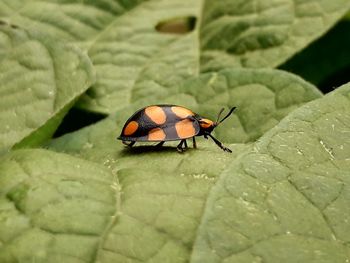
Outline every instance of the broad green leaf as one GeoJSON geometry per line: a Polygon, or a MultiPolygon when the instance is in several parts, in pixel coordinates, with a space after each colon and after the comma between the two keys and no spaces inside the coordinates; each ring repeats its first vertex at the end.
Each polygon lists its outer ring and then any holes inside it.
{"type": "Polygon", "coordinates": [[[81,99],[78,106],[89,110],[105,113],[110,113],[126,106],[137,99],[136,93],[142,92],[150,96],[154,94],[160,94],[185,79],[198,73],[199,61],[198,35],[197,31],[182,35],[161,33],[156,30],[156,26],[163,21],[178,17],[199,17],[200,1],[167,0],[139,1],[107,1],[103,0],[95,1],[17,1],[13,3],[9,0],[0,5],[0,14],[8,21],[14,24],[29,28],[34,28],[54,37],[59,37],[69,42],[77,43],[86,50],[94,65],[97,75],[96,83],[92,87],[81,99]]]}
{"type": "Polygon", "coordinates": [[[215,185],[210,190],[192,254],[191,262],[326,262],[347,262],[350,258],[350,230],[349,226],[350,216],[349,202],[350,192],[350,83],[322,98],[309,103],[290,114],[256,143],[253,151],[247,152],[235,160],[227,170],[220,175],[215,185]]]}
{"type": "Polygon", "coordinates": [[[163,150],[159,152],[147,148],[133,152],[124,151],[122,155],[118,154],[105,156],[105,165],[117,170],[118,178],[122,188],[121,215],[118,223],[114,225],[106,239],[99,256],[99,262],[188,262],[195,238],[199,220],[200,220],[208,192],[215,181],[217,175],[247,146],[241,145],[231,145],[234,153],[228,154],[221,151],[215,146],[201,143],[200,149],[196,150],[189,149],[185,154],[178,154],[174,148],[163,150]]]}
{"type": "MultiPolygon", "coordinates": [[[[328,237],[338,236],[328,231],[320,217],[317,208],[307,203],[297,191],[303,191],[326,209],[331,213],[344,213],[345,219],[348,215],[344,207],[335,211],[330,200],[335,200],[339,192],[347,194],[346,177],[340,173],[338,178],[332,176],[343,169],[341,162],[333,163],[330,170],[326,161],[332,156],[336,156],[335,143],[340,141],[339,152],[343,154],[342,158],[349,159],[348,145],[344,144],[348,135],[346,127],[350,94],[345,97],[335,95],[318,100],[292,113],[255,145],[255,151],[250,150],[251,146],[234,144],[230,146],[234,152],[230,154],[221,151],[215,145],[201,141],[197,150],[191,150],[179,155],[174,148],[164,148],[160,150],[150,147],[141,147],[130,151],[114,140],[116,123],[110,118],[100,123],[59,139],[52,148],[65,151],[104,164],[106,168],[75,158],[40,150],[15,151],[2,160],[0,170],[5,176],[0,175],[1,191],[6,196],[5,202],[15,203],[18,207],[12,210],[29,209],[34,204],[51,201],[52,190],[68,191],[68,198],[52,208],[53,212],[39,213],[51,219],[59,216],[60,220],[31,219],[34,224],[40,226],[28,237],[24,234],[25,241],[11,244],[21,239],[22,228],[17,227],[17,221],[11,220],[2,222],[15,222],[11,233],[10,244],[0,251],[4,262],[16,262],[14,255],[39,262],[72,262],[90,261],[95,262],[135,262],[142,261],[165,262],[182,262],[197,261],[198,253],[213,252],[204,246],[197,248],[207,221],[219,233],[212,235],[220,248],[231,244],[219,239],[227,237],[226,233],[232,233],[229,223],[236,218],[245,226],[249,242],[255,238],[265,237],[264,231],[275,233],[280,230],[295,238],[289,239],[281,245],[279,240],[269,246],[284,249],[300,243],[304,235],[310,235],[314,250],[327,248],[324,258],[336,252],[335,262],[344,256],[344,248],[335,241],[328,242],[328,237]],[[215,193],[224,194],[235,190],[239,193],[228,205],[240,201],[231,214],[208,221],[208,214],[215,217],[221,211],[219,206],[211,207],[212,202],[223,200],[215,198],[215,193]],[[100,194],[111,200],[110,194],[117,195],[117,214],[113,201],[104,212],[86,209],[102,209],[97,205],[91,205],[100,194]],[[270,219],[264,203],[267,186],[272,195],[266,199],[276,210],[276,216],[283,224],[270,219]],[[265,147],[280,150],[284,148],[295,151],[289,160],[284,152],[277,152],[275,156],[261,151],[265,147]],[[309,155],[316,146],[305,140],[316,136],[322,151],[314,157],[309,155]],[[80,188],[89,183],[95,183],[95,178],[102,178],[106,180],[99,189],[94,184],[86,190],[80,188]],[[300,225],[294,212],[302,208],[307,222],[300,225]],[[309,165],[320,162],[320,181],[313,180],[313,170],[318,168],[309,165]],[[31,175],[29,181],[16,187],[18,177],[23,178],[25,174],[31,175]],[[89,240],[81,239],[75,228],[85,231],[86,223],[90,235],[82,235],[89,240]],[[314,131],[310,121],[315,117],[322,132],[314,131]],[[96,221],[89,218],[96,213],[100,221],[99,227],[88,225],[96,221]],[[300,137],[290,139],[290,123],[300,137]],[[84,205],[74,203],[75,199],[91,197],[84,205]],[[299,190],[292,190],[285,178],[295,183],[299,190]],[[297,173],[305,163],[311,170],[297,173]],[[48,228],[55,239],[48,239],[45,235],[48,228]],[[43,187],[38,187],[36,177],[45,182],[43,187]],[[248,206],[244,214],[244,206],[256,201],[256,207],[248,206]],[[290,140],[290,144],[279,141],[283,136],[290,140]],[[328,132],[332,124],[338,133],[328,132]],[[286,158],[284,165],[279,163],[280,158],[286,158]],[[10,251],[20,248],[20,254],[10,251]],[[313,239],[313,234],[324,240],[313,239]],[[33,238],[37,243],[26,243],[33,238]],[[63,240],[55,238],[63,234],[63,240]],[[70,219],[60,222],[66,216],[70,219]],[[299,157],[298,150],[305,158],[299,157]],[[102,234],[102,238],[93,229],[102,234]],[[73,227],[67,222],[74,222],[73,227]],[[335,110],[338,114],[332,117],[335,110]],[[74,238],[69,237],[72,231],[74,238]],[[310,222],[309,215],[314,221],[310,222]]],[[[3,229],[9,229],[4,223],[0,223],[3,229]]],[[[240,246],[232,242],[232,249],[240,246]]],[[[302,253],[316,253],[304,249],[302,253]]],[[[301,253],[301,262],[307,257],[301,253]]],[[[24,210],[23,216],[31,210],[24,210]]],[[[229,206],[224,212],[231,211],[229,206]]],[[[207,255],[210,263],[211,255],[207,255]]]]}
{"type": "Polygon", "coordinates": [[[129,1],[131,2],[106,0],[92,1],[56,0],[42,1],[6,0],[0,6],[0,15],[5,20],[19,26],[34,28],[65,41],[77,43],[86,51],[92,60],[97,72],[97,81],[80,100],[78,106],[82,108],[103,113],[111,113],[144,98],[155,97],[166,100],[168,94],[182,81],[198,74],[199,66],[204,71],[230,66],[259,67],[274,67],[283,62],[322,34],[336,22],[345,12],[350,5],[347,0],[313,2],[309,0],[296,3],[285,0],[273,1],[232,1],[197,1],[171,0],[129,1]],[[198,18],[194,31],[183,35],[158,32],[156,27],[179,17],[184,18],[198,18]],[[203,14],[200,8],[204,5],[203,14]]]}
{"type": "Polygon", "coordinates": [[[158,23],[169,18],[183,16],[196,16],[200,0],[190,2],[181,0],[169,1],[162,0],[146,2],[121,17],[117,17],[110,25],[89,43],[89,54],[96,68],[98,78],[96,83],[81,100],[79,106],[91,110],[108,113],[118,110],[139,99],[140,95],[148,97],[165,93],[172,87],[188,77],[198,74],[198,59],[199,55],[197,31],[183,35],[158,33],[155,28],[158,23]]]}
{"type": "Polygon", "coordinates": [[[63,154],[54,153],[46,150],[20,150],[12,152],[0,161],[0,232],[1,236],[0,261],[5,263],[16,262],[41,262],[45,263],[60,262],[133,262],[142,261],[165,262],[187,262],[189,256],[208,191],[219,173],[226,168],[225,164],[246,147],[242,145],[236,145],[234,155],[214,151],[213,146],[206,150],[190,151],[184,154],[178,154],[174,149],[162,151],[162,156],[153,151],[133,153],[124,152],[123,162],[111,155],[105,155],[104,163],[106,167],[63,154]]]}
{"type": "MultiPolygon", "coordinates": [[[[220,174],[243,152],[251,146],[234,144],[227,145],[233,150],[233,154],[228,154],[223,152],[211,142],[206,142],[202,139],[198,139],[198,149],[189,149],[185,154],[178,154],[174,147],[167,147],[158,149],[153,146],[143,146],[129,150],[116,139],[124,122],[135,110],[132,106],[117,112],[114,116],[99,123],[55,140],[49,147],[54,150],[69,153],[95,162],[102,163],[117,174],[123,192],[121,204],[122,210],[119,221],[111,230],[100,254],[101,262],[128,262],[146,261],[161,262],[188,262],[198,226],[208,193],[220,174]]],[[[286,87],[289,94],[284,106],[293,108],[303,102],[297,98],[300,94],[311,99],[320,96],[312,86],[289,74],[274,70],[241,70],[227,70],[214,74],[205,74],[197,79],[190,80],[188,84],[180,87],[178,94],[190,96],[200,87],[206,86],[218,91],[225,91],[221,97],[226,96],[231,89],[245,89],[261,98],[263,93],[258,93],[260,89],[264,91],[268,85],[270,94],[277,93],[286,87]]],[[[202,94],[196,105],[197,109],[208,110],[200,102],[207,99],[202,94]]],[[[266,119],[262,118],[257,118],[256,122],[267,128],[266,119]]],[[[211,93],[207,95],[214,101],[207,101],[215,108],[215,99],[211,93]]],[[[274,101],[283,101],[283,91],[274,101]]],[[[238,119],[232,119],[233,124],[238,125],[238,119]]],[[[275,124],[271,121],[270,129],[275,124]]],[[[232,139],[237,134],[231,133],[232,139]]],[[[239,94],[234,98],[240,99],[239,94]]],[[[257,130],[259,125],[255,122],[257,130]]],[[[257,112],[261,110],[257,106],[257,112]]],[[[175,143],[170,144],[175,147],[175,143]]],[[[287,114],[288,110],[283,113],[287,114]]]]}
{"type": "MultiPolygon", "coordinates": [[[[179,154],[172,148],[158,149],[146,146],[128,150],[115,140],[120,115],[56,140],[50,147],[57,151],[64,151],[103,164],[116,173],[123,193],[121,204],[122,211],[119,221],[111,230],[100,253],[100,262],[128,261],[179,262],[196,262],[213,262],[218,258],[217,253],[225,253],[231,256],[227,261],[250,262],[267,256],[273,262],[280,262],[281,258],[273,258],[285,255],[284,261],[291,262],[306,262],[313,258],[326,262],[334,258],[335,263],[346,257],[346,250],[336,233],[329,230],[320,209],[329,209],[328,214],[337,213],[332,219],[340,218],[343,211],[345,220],[349,215],[343,204],[347,194],[346,175],[349,167],[326,162],[335,155],[335,145],[345,154],[340,158],[350,159],[349,148],[345,143],[350,130],[346,127],[350,94],[348,99],[342,95],[340,91],[349,91],[349,86],[323,99],[316,100],[293,112],[267,134],[261,138],[252,151],[249,146],[232,144],[233,155],[221,152],[215,145],[198,141],[199,149],[179,154]],[[335,200],[340,192],[344,192],[341,203],[341,208],[333,208],[332,200],[335,200]],[[291,253],[301,255],[294,261],[291,253]],[[236,249],[247,252],[235,255],[236,249]],[[256,247],[258,255],[249,251],[256,247]],[[312,200],[318,205],[310,204],[307,198],[312,200]],[[274,154],[269,153],[270,146],[274,149],[274,154]],[[276,254],[274,249],[280,249],[281,253],[276,254]],[[309,168],[303,170],[303,164],[309,168]],[[201,222],[199,230],[197,222],[201,222]],[[231,198],[230,193],[236,194],[231,198]]],[[[335,222],[334,225],[343,224],[339,229],[346,229],[345,222],[335,222]]]]}
{"type": "Polygon", "coordinates": [[[60,44],[55,40],[51,40],[41,34],[23,30],[14,26],[2,23],[0,27],[0,121],[0,150],[7,150],[17,143],[22,146],[37,145],[50,138],[66,112],[83,92],[94,82],[94,76],[92,66],[89,58],[74,46],[60,44]]]}
{"type": "Polygon", "coordinates": [[[280,67],[281,69],[289,71],[302,77],[306,80],[311,82],[324,92],[328,92],[341,85],[350,81],[349,73],[350,67],[350,56],[349,52],[350,40],[350,34],[344,33],[350,31],[350,19],[343,19],[324,36],[293,57],[280,67]]]}
{"type": "Polygon", "coordinates": [[[300,1],[278,0],[239,0],[233,1],[225,0],[223,1],[206,1],[203,10],[201,29],[201,70],[205,71],[217,69],[226,66],[249,67],[276,67],[326,32],[334,24],[349,10],[350,4],[348,0],[321,1],[307,0],[300,1]]]}
{"type": "Polygon", "coordinates": [[[0,164],[0,234],[1,238],[0,259],[2,263],[18,262],[57,263],[61,262],[70,263],[92,262],[96,257],[109,229],[118,219],[120,196],[120,190],[118,182],[109,169],[101,165],[76,158],[64,154],[60,154],[44,150],[20,150],[12,152],[1,159],[0,164]]]}

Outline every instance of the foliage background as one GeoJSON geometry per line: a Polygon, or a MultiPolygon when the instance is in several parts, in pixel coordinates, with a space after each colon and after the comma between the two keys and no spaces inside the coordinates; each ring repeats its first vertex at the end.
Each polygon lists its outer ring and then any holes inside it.
{"type": "Polygon", "coordinates": [[[258,1],[110,0],[2,0],[0,7],[0,262],[271,262],[349,262],[350,258],[350,173],[350,83],[350,25],[348,0],[320,1],[262,0],[258,1]],[[128,151],[116,139],[126,119],[139,108],[152,103],[166,103],[182,105],[212,119],[221,107],[237,106],[237,113],[215,131],[215,135],[233,150],[233,154],[224,153],[211,142],[200,140],[198,149],[178,154],[171,143],[159,150],[145,145],[128,151]]]}

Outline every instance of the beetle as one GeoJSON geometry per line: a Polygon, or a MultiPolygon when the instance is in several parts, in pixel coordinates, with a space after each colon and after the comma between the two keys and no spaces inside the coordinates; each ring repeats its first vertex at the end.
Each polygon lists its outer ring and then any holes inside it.
{"type": "Polygon", "coordinates": [[[209,137],[223,150],[227,152],[232,152],[229,148],[225,147],[221,142],[211,135],[211,132],[221,123],[233,113],[236,107],[232,107],[228,113],[223,119],[219,120],[224,108],[221,109],[215,122],[203,117],[184,107],[176,105],[165,105],[151,105],[143,108],[135,112],[126,122],[121,132],[121,134],[117,139],[121,140],[127,146],[131,147],[137,142],[160,142],[155,146],[162,146],[167,141],[172,141],[181,140],[176,149],[181,152],[188,148],[186,139],[192,138],[193,142],[193,148],[196,148],[196,143],[195,136],[204,136],[205,140],[209,137]]]}

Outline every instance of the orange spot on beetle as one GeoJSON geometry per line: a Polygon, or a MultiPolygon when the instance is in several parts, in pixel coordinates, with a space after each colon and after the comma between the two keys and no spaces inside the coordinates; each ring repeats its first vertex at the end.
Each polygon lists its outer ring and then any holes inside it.
{"type": "Polygon", "coordinates": [[[212,121],[208,119],[201,119],[200,122],[199,121],[201,127],[204,128],[208,128],[213,126],[214,125],[213,121],[212,121]]]}
{"type": "Polygon", "coordinates": [[[179,138],[183,139],[195,136],[196,132],[192,121],[188,119],[187,119],[180,121],[175,124],[175,128],[179,138]]]}
{"type": "Polygon", "coordinates": [[[158,106],[152,106],[145,108],[145,114],[154,122],[159,125],[164,124],[166,121],[166,115],[162,108],[158,106]]]}
{"type": "Polygon", "coordinates": [[[172,112],[178,117],[181,118],[186,118],[186,117],[194,115],[194,113],[190,110],[182,107],[176,106],[172,106],[174,107],[171,107],[172,112]]]}
{"type": "Polygon", "coordinates": [[[151,130],[150,130],[148,134],[148,140],[151,141],[161,141],[165,139],[166,135],[162,129],[160,128],[155,128],[151,130]]]}
{"type": "Polygon", "coordinates": [[[139,124],[135,121],[132,121],[128,123],[123,132],[125,134],[123,135],[129,136],[136,132],[136,131],[138,128],[139,124]]]}

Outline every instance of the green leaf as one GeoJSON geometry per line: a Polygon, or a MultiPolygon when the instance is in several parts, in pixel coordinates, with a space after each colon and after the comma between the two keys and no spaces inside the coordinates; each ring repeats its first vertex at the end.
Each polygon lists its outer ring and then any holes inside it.
{"type": "Polygon", "coordinates": [[[206,199],[207,193],[215,181],[217,176],[235,156],[247,147],[243,145],[232,145],[234,153],[229,155],[217,150],[217,146],[205,144],[205,149],[201,143],[201,148],[197,150],[189,150],[184,154],[178,154],[174,148],[166,149],[158,152],[148,148],[131,153],[126,151],[118,159],[114,159],[114,155],[106,154],[105,160],[106,165],[118,170],[117,174],[123,191],[121,204],[122,212],[118,223],[113,226],[100,254],[99,262],[136,262],[140,261],[159,262],[188,262],[193,243],[196,235],[196,231],[206,199]]]}
{"type": "Polygon", "coordinates": [[[223,1],[205,1],[201,29],[201,70],[205,71],[224,68],[228,66],[245,67],[275,67],[279,65],[322,35],[342,17],[350,8],[349,0],[319,1],[308,0],[300,1],[276,0],[252,1],[234,1],[227,0],[223,1]]]}
{"type": "MultiPolygon", "coordinates": [[[[140,146],[134,150],[129,151],[116,139],[125,121],[135,110],[136,105],[117,111],[115,115],[97,124],[57,139],[50,145],[51,149],[76,155],[95,162],[102,163],[117,173],[123,192],[122,211],[119,223],[111,229],[111,237],[107,239],[101,254],[101,262],[116,261],[124,262],[132,255],[131,262],[139,260],[144,261],[151,258],[155,262],[162,262],[167,258],[173,258],[172,262],[184,262],[188,261],[193,243],[196,236],[197,223],[200,219],[208,192],[222,171],[241,153],[248,149],[248,145],[232,144],[228,146],[233,150],[233,154],[225,154],[212,142],[205,142],[201,139],[198,140],[198,148],[179,155],[174,147],[164,147],[158,150],[152,146],[140,146]]],[[[225,70],[218,73],[209,73],[193,79],[178,87],[174,97],[182,98],[190,103],[194,101],[195,109],[211,112],[215,109],[214,116],[221,106],[228,105],[235,100],[240,103],[238,115],[251,108],[257,115],[264,108],[279,119],[299,105],[320,96],[316,89],[295,76],[276,70],[256,70],[240,69],[238,70],[225,70]],[[264,99],[265,103],[259,103],[254,107],[246,103],[248,94],[256,94],[256,98],[264,99]],[[206,94],[197,91],[204,88],[210,92],[206,94]],[[212,91],[216,91],[218,95],[214,96],[212,91]],[[205,102],[211,106],[207,108],[205,102]],[[228,98],[222,101],[223,96],[228,98]]],[[[266,118],[252,114],[241,115],[259,131],[273,127],[275,122],[268,122],[266,118]]],[[[243,134],[237,131],[227,135],[226,141],[240,141],[234,137],[243,134]]],[[[228,125],[239,125],[239,118],[233,118],[228,125]]],[[[169,145],[176,146],[175,142],[169,145]]],[[[223,131],[226,127],[220,127],[223,131]]]]}
{"type": "Polygon", "coordinates": [[[77,43],[86,50],[93,63],[96,70],[97,78],[96,82],[82,98],[77,106],[86,109],[106,113],[110,113],[126,106],[139,98],[134,94],[142,92],[148,96],[154,93],[160,94],[184,79],[197,74],[199,69],[198,60],[199,54],[198,31],[182,35],[161,33],[156,30],[156,26],[161,22],[178,17],[197,17],[200,9],[200,0],[188,2],[182,0],[162,1],[157,0],[149,1],[96,1],[23,1],[18,1],[17,5],[10,0],[0,5],[0,14],[2,13],[5,19],[14,24],[39,30],[49,35],[71,42],[77,43]]]}
{"type": "Polygon", "coordinates": [[[189,258],[190,250],[194,240],[198,220],[205,202],[207,192],[215,181],[215,176],[225,169],[225,164],[246,147],[238,144],[233,155],[214,151],[212,147],[208,150],[190,151],[182,155],[171,149],[162,151],[161,155],[155,152],[139,152],[135,159],[131,153],[122,153],[124,161],[120,163],[111,155],[106,154],[104,163],[106,167],[66,155],[43,150],[24,150],[14,151],[0,161],[0,230],[2,245],[0,252],[0,262],[7,262],[129,262],[151,259],[155,262],[164,262],[167,258],[172,262],[182,262],[189,258]],[[211,162],[206,162],[209,157],[211,162]]]}
{"type": "Polygon", "coordinates": [[[350,83],[322,98],[309,103],[290,114],[256,143],[253,151],[248,152],[235,160],[227,170],[220,175],[215,185],[210,190],[192,254],[191,262],[251,262],[255,261],[274,262],[345,262],[349,260],[349,249],[350,233],[349,229],[350,211],[348,203],[350,192],[350,83]]]}
{"type": "MultiPolygon", "coordinates": [[[[86,55],[90,56],[97,71],[97,82],[78,103],[81,108],[106,113],[115,112],[104,121],[54,140],[47,147],[52,150],[70,155],[44,150],[15,150],[0,158],[0,262],[78,263],[91,262],[344,262],[350,261],[349,199],[350,137],[350,84],[325,97],[312,85],[293,75],[271,69],[241,69],[245,67],[274,66],[284,61],[323,33],[346,11],[349,3],[344,0],[312,2],[308,0],[289,3],[285,0],[269,1],[212,1],[152,0],[148,1],[100,0],[77,1],[73,0],[5,0],[0,2],[0,26],[6,34],[0,34],[0,70],[2,59],[10,64],[5,69],[16,69],[11,63],[36,65],[48,59],[38,51],[42,45],[49,51],[51,65],[60,64],[45,71],[45,93],[54,87],[69,85],[54,101],[53,105],[59,102],[61,106],[32,131],[15,143],[15,147],[41,144],[55,129],[59,122],[78,97],[92,82],[91,65],[86,55]],[[165,147],[141,146],[129,149],[116,140],[126,119],[139,108],[152,103],[172,103],[186,106],[214,121],[220,108],[238,106],[237,112],[215,130],[215,136],[233,150],[232,155],[221,151],[212,141],[198,140],[198,149],[189,149],[183,154],[177,153],[175,147],[178,142],[167,142],[165,147]],[[223,45],[230,44],[233,37],[238,38],[238,55],[230,49],[223,56],[223,45]],[[243,27],[242,36],[225,29],[236,26],[230,19],[237,13],[238,28],[243,27]],[[204,71],[228,66],[232,68],[197,76],[200,66],[204,71]],[[203,65],[199,63],[200,43],[203,48],[203,65]],[[231,21],[215,29],[222,18],[231,21]],[[71,44],[78,45],[83,51],[73,48],[71,44]],[[17,47],[26,46],[25,52],[17,47]],[[79,77],[71,77],[74,71],[79,77]],[[194,26],[195,16],[199,22],[194,26]],[[201,18],[202,3],[204,12],[201,18]]],[[[21,74],[15,82],[25,76],[26,80],[36,91],[43,84],[21,74]]],[[[32,119],[51,111],[35,106],[32,119]]],[[[25,94],[21,99],[33,100],[25,94]]]]}
{"type": "Polygon", "coordinates": [[[110,170],[101,165],[76,158],[63,154],[59,154],[44,150],[17,150],[2,158],[0,165],[0,234],[1,238],[0,261],[5,263],[12,262],[63,262],[67,263],[86,262],[92,262],[97,256],[100,245],[104,241],[106,233],[115,221],[120,210],[118,206],[120,199],[119,185],[110,170]]]}
{"type": "Polygon", "coordinates": [[[173,88],[183,81],[198,74],[199,66],[204,71],[230,66],[259,67],[273,67],[280,64],[325,32],[345,13],[349,4],[347,0],[313,2],[309,1],[296,3],[283,0],[258,3],[251,1],[223,1],[205,1],[203,15],[201,11],[202,1],[198,0],[190,2],[181,0],[123,1],[102,0],[98,1],[29,1],[19,0],[15,2],[8,0],[0,4],[0,17],[16,25],[41,31],[48,35],[79,44],[89,55],[96,69],[97,81],[80,100],[78,106],[84,109],[108,114],[121,109],[143,98],[155,96],[163,101],[169,92],[173,92],[173,88]],[[157,31],[157,27],[180,18],[199,21],[192,32],[185,34],[174,34],[157,31]]]}
{"type": "Polygon", "coordinates": [[[15,151],[2,159],[0,169],[0,193],[3,198],[3,206],[0,223],[1,236],[6,238],[0,256],[3,262],[29,261],[44,262],[135,262],[142,261],[165,262],[216,262],[226,257],[227,261],[248,262],[267,258],[267,262],[308,262],[314,259],[318,262],[345,262],[348,248],[344,245],[350,238],[347,228],[347,222],[350,212],[347,207],[350,157],[349,122],[350,84],[325,97],[309,103],[289,115],[255,144],[254,149],[248,145],[230,144],[234,154],[224,153],[212,143],[201,142],[198,149],[178,154],[174,148],[163,148],[157,151],[152,147],[140,147],[130,151],[112,140],[115,124],[111,118],[96,125],[59,139],[55,149],[66,144],[62,149],[99,163],[103,163],[106,167],[64,155],[41,150],[29,150],[15,151]],[[10,228],[5,222],[13,222],[10,228]]]}
{"type": "Polygon", "coordinates": [[[166,93],[170,88],[185,79],[198,73],[198,57],[199,57],[197,32],[192,32],[184,35],[172,34],[164,34],[157,31],[156,26],[159,22],[173,17],[197,15],[199,3],[201,1],[185,2],[181,0],[174,1],[152,1],[143,3],[134,9],[120,17],[116,17],[111,24],[90,41],[88,51],[97,71],[97,82],[82,99],[78,106],[99,112],[110,113],[122,108],[139,99],[139,96],[149,96],[166,93]]]}
{"type": "Polygon", "coordinates": [[[176,153],[174,147],[160,150],[150,147],[139,147],[132,151],[124,150],[119,142],[112,143],[118,126],[112,118],[57,140],[50,146],[56,150],[64,151],[104,164],[117,173],[123,192],[121,219],[111,231],[113,237],[108,238],[104,246],[109,252],[100,253],[102,262],[115,261],[125,261],[132,255],[131,262],[139,260],[146,261],[163,262],[165,257],[177,262],[201,262],[216,262],[224,259],[228,262],[249,262],[263,259],[269,262],[344,262],[347,256],[347,248],[344,244],[350,239],[346,223],[350,218],[350,212],[347,208],[349,182],[348,173],[350,166],[349,124],[350,84],[325,97],[309,103],[290,114],[256,143],[253,150],[243,145],[230,145],[234,155],[222,153],[215,145],[199,141],[199,150],[190,150],[183,155],[176,153]]]}
{"type": "Polygon", "coordinates": [[[83,92],[92,84],[94,77],[92,65],[88,57],[75,47],[61,44],[40,34],[23,30],[7,24],[0,24],[0,44],[1,48],[0,59],[0,120],[1,124],[0,131],[0,150],[10,149],[15,143],[20,143],[20,146],[37,145],[50,138],[66,112],[83,92]]]}

